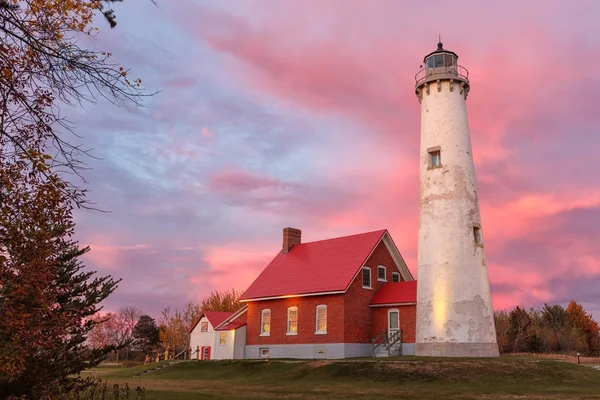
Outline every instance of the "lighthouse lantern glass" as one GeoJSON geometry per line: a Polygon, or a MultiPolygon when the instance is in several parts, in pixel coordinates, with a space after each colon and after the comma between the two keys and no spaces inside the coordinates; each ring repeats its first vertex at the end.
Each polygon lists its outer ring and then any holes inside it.
{"type": "Polygon", "coordinates": [[[445,54],[437,54],[430,56],[427,60],[427,68],[434,68],[451,67],[456,66],[457,61],[455,56],[451,54],[445,54]]]}

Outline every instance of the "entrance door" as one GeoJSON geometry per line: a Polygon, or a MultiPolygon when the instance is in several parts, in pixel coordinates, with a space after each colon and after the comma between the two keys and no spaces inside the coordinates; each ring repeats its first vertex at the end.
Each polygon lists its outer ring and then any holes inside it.
{"type": "Polygon", "coordinates": [[[203,346],[201,350],[202,350],[202,360],[210,360],[210,346],[203,346]]]}
{"type": "Polygon", "coordinates": [[[399,330],[399,310],[397,309],[390,309],[388,312],[388,329],[390,339],[394,334],[395,336],[399,330]]]}

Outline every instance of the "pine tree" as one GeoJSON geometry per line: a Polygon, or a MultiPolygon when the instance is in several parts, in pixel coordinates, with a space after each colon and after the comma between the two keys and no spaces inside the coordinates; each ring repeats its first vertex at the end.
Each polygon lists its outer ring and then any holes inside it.
{"type": "MultiPolygon", "coordinates": [[[[0,157],[0,398],[11,395],[44,398],[66,390],[84,382],[73,376],[85,368],[98,364],[111,348],[89,349],[84,344],[87,334],[96,322],[91,318],[100,308],[99,303],[114,291],[118,283],[109,276],[97,277],[94,271],[85,271],[79,258],[89,250],[71,239],[74,232],[71,201],[60,187],[65,184],[58,176],[49,174],[44,182],[28,169],[27,163],[0,157]]],[[[45,165],[43,155],[36,153],[32,157],[39,158],[38,170],[45,165]]]]}

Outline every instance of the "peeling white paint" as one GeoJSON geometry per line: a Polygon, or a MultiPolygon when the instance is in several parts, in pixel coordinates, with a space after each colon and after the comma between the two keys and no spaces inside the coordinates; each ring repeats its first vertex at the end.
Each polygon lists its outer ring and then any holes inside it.
{"type": "Polygon", "coordinates": [[[465,98],[459,87],[459,82],[455,81],[450,91],[450,80],[441,80],[441,89],[422,93],[421,112],[420,189],[420,210],[418,248],[418,269],[416,355],[469,356],[498,356],[484,246],[475,243],[474,227],[479,228],[483,237],[477,194],[465,98]],[[431,168],[430,155],[428,151],[439,147],[441,155],[441,168],[431,168]]]}

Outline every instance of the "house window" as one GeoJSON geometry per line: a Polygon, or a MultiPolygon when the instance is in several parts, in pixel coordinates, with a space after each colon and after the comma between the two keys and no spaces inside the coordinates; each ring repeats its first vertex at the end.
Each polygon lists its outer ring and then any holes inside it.
{"type": "Polygon", "coordinates": [[[201,332],[208,332],[208,322],[201,322],[201,332]]]}
{"type": "Polygon", "coordinates": [[[392,275],[392,282],[400,282],[400,274],[397,272],[393,272],[392,275]]]}
{"type": "Polygon", "coordinates": [[[259,351],[259,357],[264,357],[268,358],[269,356],[269,348],[260,348],[259,351]]]}
{"type": "Polygon", "coordinates": [[[480,227],[474,226],[473,229],[474,236],[474,240],[476,245],[482,245],[482,238],[481,231],[480,227]]]}
{"type": "Polygon", "coordinates": [[[270,309],[263,309],[261,313],[261,330],[260,335],[263,336],[270,336],[271,313],[270,309]]]}
{"type": "Polygon", "coordinates": [[[298,326],[297,327],[298,321],[298,312],[297,307],[289,307],[288,309],[287,322],[287,334],[290,335],[296,335],[298,326]]]}
{"type": "Polygon", "coordinates": [[[363,267],[362,272],[362,284],[363,288],[371,288],[371,272],[370,268],[366,267],[363,267]]]}
{"type": "Polygon", "coordinates": [[[379,265],[381,266],[378,266],[378,281],[387,281],[386,276],[386,268],[387,267],[379,265]]]}
{"type": "Polygon", "coordinates": [[[219,339],[219,344],[222,345],[226,345],[226,332],[220,332],[219,339]]]}
{"type": "Polygon", "coordinates": [[[318,305],[316,308],[316,333],[319,334],[323,334],[327,333],[327,306],[325,305],[318,305]]]}

